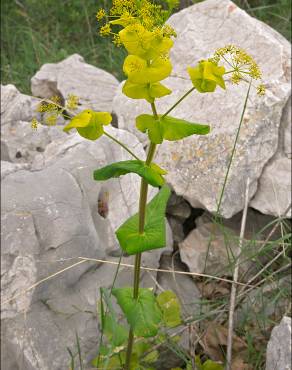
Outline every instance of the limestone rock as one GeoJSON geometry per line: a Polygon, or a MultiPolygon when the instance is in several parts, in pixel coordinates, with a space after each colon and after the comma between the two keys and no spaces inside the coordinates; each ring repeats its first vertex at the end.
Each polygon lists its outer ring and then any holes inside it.
{"type": "Polygon", "coordinates": [[[256,193],[250,204],[253,208],[258,209],[261,213],[277,216],[282,216],[291,217],[291,159],[285,157],[281,157],[270,161],[268,165],[265,167],[260,179],[258,191],[256,193]],[[287,213],[286,211],[290,204],[290,209],[287,213]]]}
{"type": "MultiPolygon", "coordinates": [[[[39,370],[63,369],[69,366],[69,358],[66,347],[70,347],[75,353],[76,343],[75,332],[77,330],[86,363],[95,356],[99,341],[96,313],[96,304],[99,297],[99,287],[111,287],[117,266],[89,260],[82,263],[79,257],[106,260],[117,263],[119,259],[113,256],[118,249],[118,245],[114,232],[127,218],[138,210],[138,197],[141,179],[136,175],[129,175],[102,183],[94,181],[92,177],[93,170],[117,160],[129,159],[128,153],[105,137],[100,138],[98,143],[86,140],[75,134],[57,139],[47,145],[46,149],[35,157],[31,165],[5,162],[4,175],[2,181],[2,257],[1,261],[2,283],[2,293],[1,304],[3,355],[2,362],[7,370],[18,368],[29,370],[39,370]],[[37,282],[61,270],[65,271],[39,284],[37,282]],[[22,292],[31,286],[26,295],[22,292]]],[[[108,132],[125,142],[139,157],[144,158],[145,154],[142,146],[134,136],[128,132],[109,127],[108,132]]],[[[142,265],[158,268],[160,256],[166,248],[143,253],[142,265]]],[[[132,285],[132,269],[121,267],[116,286],[132,285]]],[[[141,286],[154,286],[156,274],[143,271],[141,286]]],[[[133,264],[134,256],[122,258],[122,262],[133,264]]],[[[155,195],[156,189],[149,193],[149,198],[155,195]]],[[[168,234],[169,247],[171,247],[171,235],[168,234]]]]}
{"type": "Polygon", "coordinates": [[[172,231],[173,239],[175,243],[178,243],[183,241],[185,237],[183,226],[181,219],[172,216],[168,216],[167,218],[171,229],[172,231]]]}
{"type": "Polygon", "coordinates": [[[1,85],[1,126],[8,124],[13,126],[16,122],[20,120],[25,121],[29,121],[36,115],[35,110],[36,107],[39,102],[39,99],[26,95],[20,93],[14,85],[9,84],[7,85],[1,85]]]}
{"type": "Polygon", "coordinates": [[[181,197],[179,197],[174,193],[173,192],[168,202],[166,213],[172,216],[179,218],[182,222],[186,219],[191,215],[191,208],[187,202],[181,197]]]}
{"type": "MultiPolygon", "coordinates": [[[[175,28],[178,35],[171,53],[171,59],[174,67],[172,76],[163,82],[173,91],[172,95],[158,100],[157,105],[158,113],[163,113],[170,107],[192,86],[185,68],[209,56],[218,48],[231,43],[243,48],[255,58],[263,72],[263,79],[268,90],[265,97],[258,97],[252,88],[235,155],[220,210],[223,217],[228,218],[243,209],[246,177],[250,177],[250,198],[254,195],[264,167],[277,151],[280,122],[284,107],[290,95],[290,43],[270,27],[251,17],[229,0],[206,0],[174,14],[168,22],[175,28]]],[[[178,142],[164,142],[159,148],[157,162],[168,171],[167,179],[176,193],[190,202],[193,207],[204,208],[211,212],[216,212],[218,202],[240,118],[247,89],[247,86],[235,86],[227,83],[227,91],[218,89],[212,94],[200,94],[195,92],[172,111],[171,115],[194,122],[207,123],[211,125],[213,131],[207,136],[187,138],[178,142]]],[[[138,114],[150,112],[149,104],[128,98],[122,95],[120,86],[113,104],[119,120],[119,127],[135,132],[135,118],[138,114]]],[[[138,136],[145,144],[145,137],[139,132],[138,136]]]]}
{"type": "Polygon", "coordinates": [[[22,163],[31,163],[38,154],[44,151],[47,145],[58,138],[67,137],[60,126],[52,126],[38,125],[38,130],[32,130],[30,122],[20,121],[15,122],[14,125],[8,124],[1,128],[2,140],[5,145],[6,145],[8,153],[8,158],[11,162],[22,163]]]}
{"type": "Polygon", "coordinates": [[[74,54],[59,63],[44,64],[41,68],[31,80],[31,90],[34,95],[44,98],[49,98],[54,95],[58,95],[65,99],[71,94],[77,95],[80,99],[81,106],[93,109],[97,111],[112,111],[112,101],[118,85],[117,79],[109,73],[86,63],[82,57],[78,54],[74,54]]]}
{"type": "MultiPolygon", "coordinates": [[[[227,275],[232,276],[233,268],[235,260],[234,257],[238,250],[242,212],[227,220],[223,220],[223,223],[215,223],[211,214],[205,214],[196,220],[197,228],[191,231],[183,242],[179,243],[181,260],[188,266],[190,271],[198,273],[205,273],[213,275],[227,275]]],[[[248,211],[244,240],[240,256],[240,279],[246,281],[262,264],[268,256],[259,256],[255,257],[255,252],[261,248],[263,242],[271,231],[273,218],[269,216],[262,215],[250,208],[248,211]],[[250,244],[249,240],[254,240],[250,244]]],[[[281,237],[280,232],[276,231],[269,240],[276,240],[281,237]]]]}
{"type": "Polygon", "coordinates": [[[229,256],[237,252],[237,245],[236,238],[232,230],[228,229],[228,236],[225,238],[219,227],[215,224],[211,223],[207,223],[191,231],[185,240],[179,244],[181,260],[188,266],[191,272],[200,273],[206,272],[204,273],[215,275],[230,275],[232,271],[232,266],[229,265],[229,256]]]}
{"type": "MultiPolygon", "coordinates": [[[[170,290],[174,292],[177,296],[180,301],[182,309],[181,313],[183,317],[187,317],[190,315],[194,315],[199,310],[200,300],[201,295],[198,289],[195,284],[194,280],[189,276],[181,274],[175,274],[163,272],[158,272],[157,278],[158,286],[157,290],[160,294],[162,288],[165,290],[170,290]]],[[[187,271],[185,266],[181,262],[177,256],[173,256],[164,254],[160,261],[160,269],[169,270],[173,270],[183,272],[187,271]]]]}
{"type": "Polygon", "coordinates": [[[276,369],[287,370],[291,370],[291,318],[284,316],[281,321],[279,325],[275,326],[272,332],[271,337],[268,343],[267,349],[266,362],[266,370],[272,370],[276,369]]]}
{"type": "Polygon", "coordinates": [[[250,205],[264,214],[268,214],[276,216],[282,216],[291,217],[292,214],[291,207],[291,128],[291,96],[283,111],[281,122],[279,139],[277,152],[264,168],[263,172],[260,178],[258,189],[254,197],[251,201],[250,205]],[[287,213],[288,206],[290,206],[290,208],[287,213]]]}
{"type": "Polygon", "coordinates": [[[25,169],[29,169],[31,167],[30,164],[26,163],[13,163],[9,161],[1,160],[1,180],[2,180],[8,175],[17,171],[25,169]]]}

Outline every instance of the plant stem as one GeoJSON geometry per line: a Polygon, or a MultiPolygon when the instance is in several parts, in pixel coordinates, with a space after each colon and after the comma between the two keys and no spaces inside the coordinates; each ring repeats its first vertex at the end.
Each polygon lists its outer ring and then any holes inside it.
{"type": "Polygon", "coordinates": [[[104,134],[112,140],[122,147],[132,156],[136,159],[140,161],[142,160],[136,156],[128,147],[117,139],[106,132],[104,130],[104,134]]]}
{"type": "Polygon", "coordinates": [[[193,87],[185,93],[169,110],[165,113],[163,114],[161,118],[163,118],[169,114],[175,107],[181,103],[181,101],[183,101],[191,92],[195,90],[195,87],[193,87]]]}
{"type": "Polygon", "coordinates": [[[225,176],[224,181],[220,195],[216,213],[216,219],[220,214],[220,209],[227,182],[228,177],[233,160],[236,149],[237,144],[241,128],[243,120],[247,105],[247,103],[250,91],[251,85],[252,80],[250,80],[249,86],[247,92],[244,103],[243,109],[241,114],[240,121],[237,131],[232,150],[230,159],[227,170],[225,176]]]}
{"type": "MultiPolygon", "coordinates": [[[[240,132],[247,105],[247,103],[250,91],[252,80],[252,78],[249,83],[249,85],[245,99],[243,109],[241,115],[239,124],[234,142],[227,170],[225,176],[223,184],[218,203],[217,208],[215,215],[214,222],[216,224],[220,224],[220,222],[222,218],[220,214],[220,210],[228,178],[231,167],[235,153],[240,132]]],[[[213,235],[211,235],[209,239],[206,256],[205,259],[203,272],[205,272],[208,258],[209,257],[210,247],[213,240],[213,235]]]]}
{"type": "MultiPolygon", "coordinates": [[[[144,230],[146,213],[147,198],[148,190],[148,184],[143,177],[141,183],[140,191],[139,208],[139,233],[143,234],[144,230]]],[[[137,253],[135,257],[134,277],[133,290],[133,299],[137,300],[139,293],[140,274],[141,264],[141,259],[142,253],[137,253]]],[[[130,328],[128,340],[128,343],[126,357],[125,370],[130,370],[130,363],[131,359],[134,340],[134,334],[132,328],[130,328]]],[[[156,144],[150,143],[147,155],[146,162],[147,165],[150,165],[155,154],[156,144]]],[[[158,116],[154,102],[151,105],[154,117],[158,120],[158,116]]]]}

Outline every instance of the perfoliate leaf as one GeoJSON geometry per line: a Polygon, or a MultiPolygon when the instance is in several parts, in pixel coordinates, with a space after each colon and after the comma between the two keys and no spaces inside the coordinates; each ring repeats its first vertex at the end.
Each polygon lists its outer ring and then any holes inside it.
{"type": "Polygon", "coordinates": [[[154,102],[154,98],[160,98],[167,95],[171,94],[171,90],[167,88],[159,82],[147,84],[137,84],[133,83],[128,80],[124,83],[122,90],[123,93],[127,96],[133,99],[144,99],[148,101],[149,103],[153,103],[154,102]]]}
{"type": "Polygon", "coordinates": [[[163,292],[157,296],[157,302],[163,314],[163,320],[166,326],[172,328],[177,326],[181,324],[181,319],[180,304],[175,294],[171,291],[165,291],[163,292]]]}
{"type": "Polygon", "coordinates": [[[150,96],[149,88],[148,84],[135,84],[127,80],[123,86],[122,91],[127,97],[134,99],[146,99],[149,103],[153,103],[154,99],[154,98],[150,96]]]}
{"type": "Polygon", "coordinates": [[[142,132],[148,132],[148,136],[152,143],[158,144],[162,143],[163,139],[171,141],[176,141],[195,134],[198,135],[204,135],[210,133],[210,126],[194,123],[168,116],[162,118],[161,116],[156,120],[154,116],[147,114],[143,114],[136,117],[136,127],[142,132]]]}
{"type": "Polygon", "coordinates": [[[158,166],[154,164],[150,166],[146,165],[146,163],[142,161],[136,160],[125,161],[117,162],[94,171],[94,179],[98,181],[102,181],[106,180],[110,178],[117,177],[124,175],[128,173],[135,173],[142,177],[151,185],[155,187],[159,187],[164,184],[164,180],[162,176],[165,172],[158,166]]]}
{"type": "Polygon", "coordinates": [[[164,79],[170,75],[172,68],[172,66],[169,59],[165,58],[158,57],[150,64],[145,60],[136,55],[128,55],[124,61],[123,70],[128,77],[129,81],[135,84],[142,84],[155,83],[164,79]]]}
{"type": "Polygon", "coordinates": [[[114,347],[118,347],[125,343],[127,341],[128,337],[128,332],[125,327],[119,324],[118,323],[111,313],[107,313],[104,318],[104,332],[109,340],[113,346],[114,347]]]}
{"type": "Polygon", "coordinates": [[[128,332],[126,328],[119,324],[116,315],[115,311],[112,304],[111,298],[109,294],[107,289],[101,287],[101,301],[100,299],[101,307],[101,321],[103,333],[106,335],[111,344],[112,348],[118,347],[125,343],[128,338],[128,332]],[[105,301],[108,310],[105,310],[103,302],[105,301]]]}
{"type": "Polygon", "coordinates": [[[154,98],[158,98],[171,94],[172,91],[163,85],[159,82],[151,84],[150,85],[150,96],[154,98]]]}
{"type": "Polygon", "coordinates": [[[210,61],[203,60],[199,62],[199,64],[195,67],[188,67],[187,70],[189,74],[193,84],[199,92],[203,93],[208,92],[213,92],[216,88],[217,85],[224,89],[225,89],[225,83],[223,77],[225,72],[225,68],[214,63],[210,61]]]}
{"type": "Polygon", "coordinates": [[[161,144],[163,140],[163,132],[161,128],[160,121],[155,119],[153,115],[143,114],[136,117],[136,125],[137,129],[144,133],[148,132],[148,135],[151,142],[155,144],[161,144]]]}
{"type": "Polygon", "coordinates": [[[116,232],[121,248],[130,255],[143,252],[149,250],[165,247],[166,242],[165,219],[165,211],[168,199],[170,195],[170,190],[167,186],[163,186],[159,192],[150,202],[146,208],[146,213],[144,230],[143,234],[139,234],[139,216],[136,214],[128,219],[116,232]]]}
{"type": "Polygon", "coordinates": [[[103,132],[103,125],[108,125],[112,120],[112,116],[107,112],[95,112],[91,110],[85,110],[75,116],[63,129],[63,131],[67,132],[74,128],[76,128],[80,136],[90,140],[95,140],[102,136],[103,132]]]}
{"type": "Polygon", "coordinates": [[[133,288],[116,288],[112,290],[112,294],[116,297],[117,301],[123,312],[128,322],[132,328],[135,335],[145,337],[151,337],[156,335],[158,331],[159,325],[161,318],[161,313],[157,305],[155,297],[152,291],[148,289],[142,288],[139,289],[139,294],[137,299],[133,298],[133,288]]]}
{"type": "Polygon", "coordinates": [[[194,123],[168,116],[167,116],[162,119],[161,120],[163,131],[163,135],[164,139],[171,141],[176,141],[192,135],[207,135],[210,131],[210,126],[194,123]]]}

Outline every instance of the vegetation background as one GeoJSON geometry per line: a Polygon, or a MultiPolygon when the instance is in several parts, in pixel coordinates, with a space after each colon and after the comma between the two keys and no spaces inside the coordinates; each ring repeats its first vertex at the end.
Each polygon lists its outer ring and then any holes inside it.
{"type": "MultiPolygon", "coordinates": [[[[112,1],[104,0],[1,0],[1,84],[13,83],[21,92],[30,94],[30,79],[43,64],[57,62],[74,53],[82,55],[87,62],[110,72],[116,76],[119,80],[123,80],[122,65],[124,51],[115,47],[108,38],[101,38],[98,34],[98,27],[95,15],[99,7],[110,8],[112,1]]],[[[245,10],[251,15],[267,23],[281,33],[290,41],[291,37],[291,0],[235,0],[235,3],[245,10]]],[[[200,1],[196,0],[180,0],[181,8],[191,5],[200,1]]]]}

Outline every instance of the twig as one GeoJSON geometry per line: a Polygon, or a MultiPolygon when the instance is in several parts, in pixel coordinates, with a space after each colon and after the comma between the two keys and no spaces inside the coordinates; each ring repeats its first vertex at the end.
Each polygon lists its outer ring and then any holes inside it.
{"type": "Polygon", "coordinates": [[[26,289],[10,298],[2,302],[1,303],[1,307],[6,304],[23,295],[40,285],[42,283],[52,278],[57,276],[62,273],[85,262],[86,262],[86,260],[82,260],[57,272],[47,277],[40,280],[26,289]]]}
{"type": "MultiPolygon", "coordinates": [[[[193,276],[203,277],[210,278],[215,280],[222,281],[232,284],[234,283],[234,281],[230,279],[221,278],[219,277],[206,274],[192,272],[188,272],[176,270],[158,269],[147,267],[145,267],[141,266],[141,270],[146,270],[150,271],[163,272],[174,274],[179,274],[193,276]]],[[[90,261],[112,264],[116,265],[118,263],[113,261],[108,261],[97,259],[91,258],[79,257],[80,259],[90,261]]],[[[121,263],[120,265],[124,267],[134,268],[134,265],[130,264],[121,263]]],[[[252,285],[248,285],[244,283],[238,282],[235,283],[238,285],[252,287],[254,286],[252,285]]]]}
{"type": "Polygon", "coordinates": [[[246,224],[247,213],[249,200],[249,190],[250,180],[248,177],[247,179],[245,197],[245,201],[241,225],[240,235],[238,252],[237,253],[234,271],[233,278],[230,301],[229,316],[228,334],[227,343],[227,355],[226,370],[231,370],[232,352],[232,345],[233,329],[234,313],[236,301],[236,293],[237,285],[239,270],[239,256],[241,253],[246,224]]]}
{"type": "MultiPolygon", "coordinates": [[[[108,261],[100,259],[89,258],[83,257],[75,257],[82,260],[57,272],[47,277],[42,279],[14,296],[2,302],[1,303],[1,307],[4,305],[25,294],[39,285],[44,282],[70,269],[75,267],[80,264],[91,261],[96,262],[110,264],[124,266],[122,267],[134,268],[134,265],[130,264],[121,263],[112,261],[108,261]]],[[[160,272],[164,272],[174,274],[179,274],[193,276],[204,277],[226,282],[231,284],[234,283],[233,280],[222,278],[215,276],[204,274],[192,272],[177,271],[164,269],[158,269],[147,267],[142,267],[141,265],[141,270],[160,272]]],[[[255,286],[239,282],[238,282],[235,284],[245,287],[253,288],[255,286]]]]}

